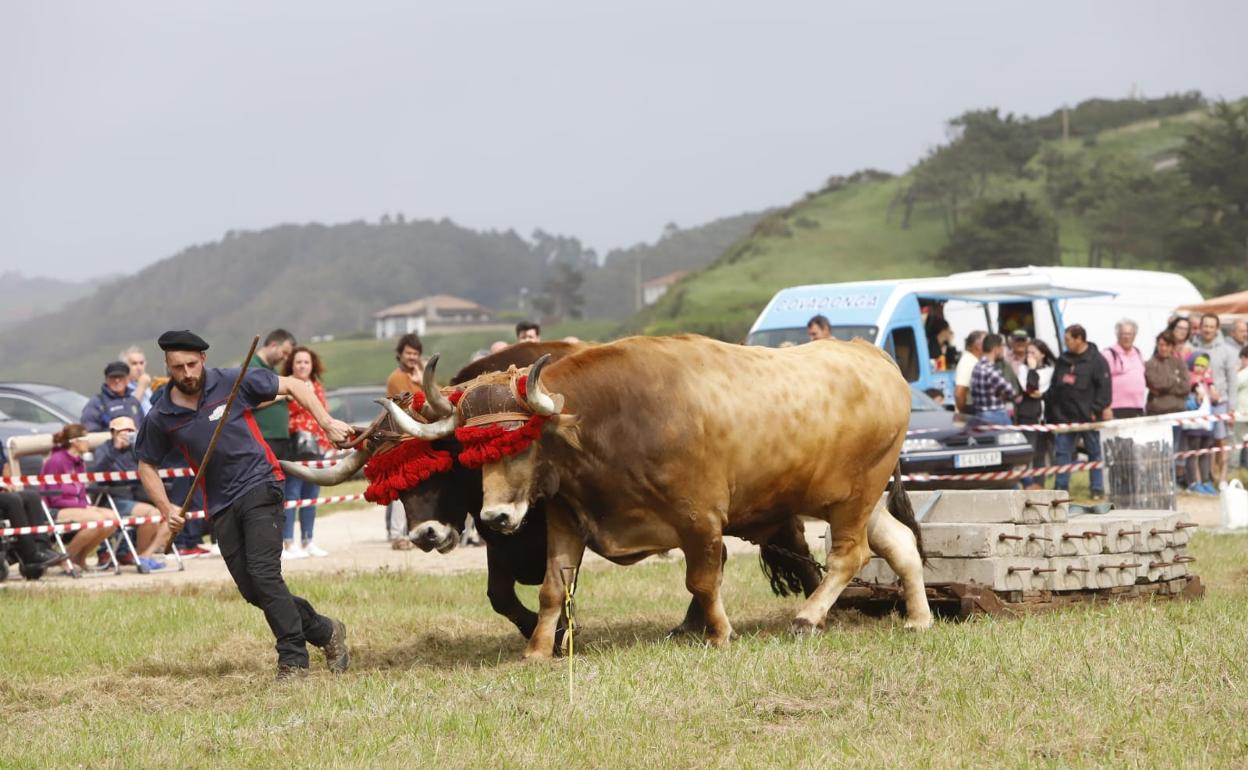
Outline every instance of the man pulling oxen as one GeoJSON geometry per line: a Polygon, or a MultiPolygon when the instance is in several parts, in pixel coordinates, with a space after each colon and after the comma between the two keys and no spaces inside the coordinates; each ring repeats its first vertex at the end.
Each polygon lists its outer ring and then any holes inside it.
{"type": "MultiPolygon", "coordinates": [[[[537,363],[527,377],[481,378],[466,389],[453,412],[437,405],[437,423],[453,420],[464,448],[458,461],[483,468],[482,521],[506,534],[519,530],[534,500],[547,499],[547,558],[538,623],[525,656],[550,656],[562,602],[561,567],[578,565],[587,546],[616,563],[633,563],[649,555],[680,546],[687,558],[686,585],[703,610],[709,642],[724,645],[733,633],[719,597],[724,535],[736,535],[759,543],[798,514],[829,522],[832,533],[828,573],[794,620],[800,631],[819,628],[836,597],[869,556],[868,540],[902,577],[910,627],[925,627],[932,622],[923,586],[918,530],[900,482],[898,459],[908,424],[910,389],[887,354],[865,343],[831,343],[784,350],[739,347],[698,337],[632,338],[579,352],[549,366],[537,363]],[[891,516],[870,517],[891,476],[895,479],[887,502],[891,516]],[[857,407],[869,398],[876,407],[868,416],[857,407]]],[[[427,438],[437,433],[430,425],[418,425],[390,403],[391,416],[427,438]]]]}

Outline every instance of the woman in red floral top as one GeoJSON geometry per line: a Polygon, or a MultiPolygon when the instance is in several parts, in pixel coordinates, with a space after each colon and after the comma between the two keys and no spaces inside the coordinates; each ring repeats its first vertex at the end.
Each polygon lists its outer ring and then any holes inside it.
{"type": "MultiPolygon", "coordinates": [[[[283,559],[305,558],[310,556],[323,557],[329,554],[312,542],[316,510],[316,505],[308,505],[297,509],[301,536],[301,546],[295,547],[294,540],[295,508],[286,508],[285,515],[283,559]]],[[[285,364],[282,374],[311,383],[316,396],[323,406],[327,409],[325,393],[321,380],[324,368],[319,356],[307,347],[300,346],[295,348],[285,364]]],[[[322,454],[335,448],[310,413],[292,400],[289,404],[289,428],[293,445],[298,445],[298,432],[309,432],[315,437],[322,454]]],[[[287,501],[318,498],[320,489],[318,485],[288,476],[285,483],[285,497],[287,501]]]]}

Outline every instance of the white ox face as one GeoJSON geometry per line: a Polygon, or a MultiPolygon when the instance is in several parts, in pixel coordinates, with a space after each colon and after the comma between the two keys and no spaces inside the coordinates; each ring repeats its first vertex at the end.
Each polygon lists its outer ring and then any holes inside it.
{"type": "Polygon", "coordinates": [[[534,495],[538,467],[536,446],[531,446],[521,452],[482,467],[483,502],[481,512],[481,519],[484,524],[504,534],[514,533],[522,526],[534,495]]]}

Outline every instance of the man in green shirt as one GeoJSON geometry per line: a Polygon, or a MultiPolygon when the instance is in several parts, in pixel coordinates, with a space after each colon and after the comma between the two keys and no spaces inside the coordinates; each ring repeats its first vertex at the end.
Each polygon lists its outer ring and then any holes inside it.
{"type": "MultiPolygon", "coordinates": [[[[254,411],[254,417],[262,436],[273,452],[277,459],[292,459],[291,452],[289,428],[289,406],[283,396],[279,399],[254,411]]],[[[281,375],[281,369],[290,356],[297,343],[295,337],[287,330],[279,328],[268,333],[261,348],[253,356],[250,365],[267,369],[281,375]]]]}

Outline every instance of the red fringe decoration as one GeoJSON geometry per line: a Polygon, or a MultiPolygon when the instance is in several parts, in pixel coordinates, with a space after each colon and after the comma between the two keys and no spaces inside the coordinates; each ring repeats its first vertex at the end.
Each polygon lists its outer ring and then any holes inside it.
{"type": "Polygon", "coordinates": [[[544,425],[550,417],[535,415],[527,420],[523,426],[515,429],[507,429],[498,424],[473,427],[456,428],[455,437],[465,446],[458,456],[459,463],[469,468],[479,468],[486,464],[497,462],[505,456],[517,454],[525,450],[540,437],[544,425]]]}
{"type": "Polygon", "coordinates": [[[434,450],[429,442],[418,439],[409,439],[401,443],[395,448],[371,458],[364,468],[364,475],[370,482],[364,494],[365,499],[376,504],[387,504],[398,499],[400,493],[412,488],[437,473],[449,472],[453,466],[453,460],[449,452],[442,450],[434,450]]]}
{"type": "Polygon", "coordinates": [[[462,398],[466,391],[462,390],[454,390],[447,394],[447,398],[452,404],[457,406],[462,398]]]}
{"type": "Polygon", "coordinates": [[[414,412],[418,413],[424,406],[426,401],[425,394],[421,391],[416,391],[412,393],[412,397],[408,408],[414,412]]]}
{"type": "Polygon", "coordinates": [[[516,383],[516,389],[517,393],[521,399],[527,400],[527,374],[517,378],[516,383]]]}

